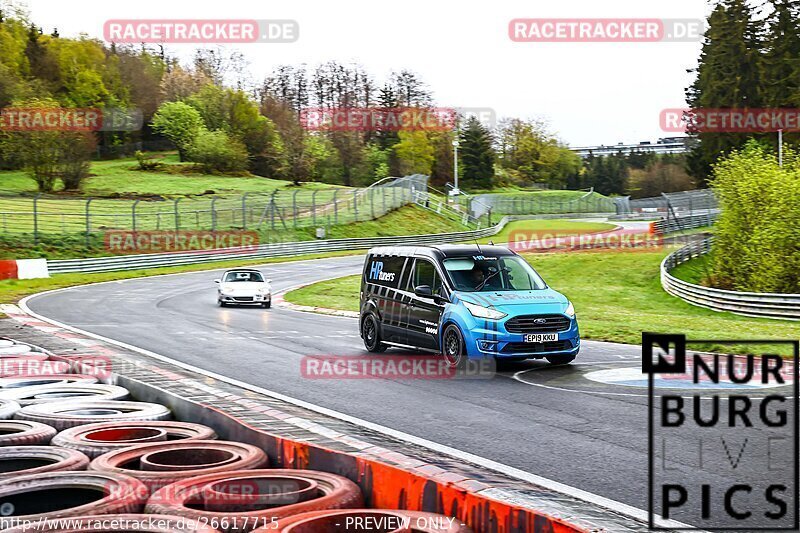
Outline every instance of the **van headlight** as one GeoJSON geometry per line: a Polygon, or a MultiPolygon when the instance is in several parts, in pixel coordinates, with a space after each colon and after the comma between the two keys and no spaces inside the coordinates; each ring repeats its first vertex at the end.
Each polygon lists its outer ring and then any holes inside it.
{"type": "Polygon", "coordinates": [[[575,310],[573,305],[571,301],[569,301],[568,305],[564,313],[571,318],[575,318],[575,310]]]}
{"type": "Polygon", "coordinates": [[[494,309],[463,301],[465,306],[474,317],[479,318],[496,320],[501,319],[507,316],[507,314],[494,309]]]}

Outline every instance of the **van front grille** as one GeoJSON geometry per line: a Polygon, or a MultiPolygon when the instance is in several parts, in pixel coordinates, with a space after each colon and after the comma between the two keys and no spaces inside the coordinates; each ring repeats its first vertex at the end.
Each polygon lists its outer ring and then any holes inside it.
{"type": "Polygon", "coordinates": [[[570,319],[563,315],[523,315],[509,319],[505,324],[506,330],[511,333],[547,333],[564,331],[568,329],[570,325],[570,319]]]}

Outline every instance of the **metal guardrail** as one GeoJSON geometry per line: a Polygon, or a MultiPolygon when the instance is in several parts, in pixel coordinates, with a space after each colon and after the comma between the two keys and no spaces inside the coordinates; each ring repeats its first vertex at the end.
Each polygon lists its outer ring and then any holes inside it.
{"type": "Polygon", "coordinates": [[[710,210],[700,213],[695,213],[688,215],[677,217],[671,217],[653,222],[654,230],[659,233],[664,234],[672,233],[692,229],[710,226],[715,222],[719,215],[719,210],[710,210]]]}
{"type": "Polygon", "coordinates": [[[800,294],[788,294],[745,292],[726,290],[696,285],[672,276],[669,272],[679,265],[699,256],[709,253],[713,240],[712,236],[685,246],[667,256],[660,265],[661,284],[666,292],[694,305],[718,311],[726,311],[745,316],[791,320],[800,320],[800,294]]]}

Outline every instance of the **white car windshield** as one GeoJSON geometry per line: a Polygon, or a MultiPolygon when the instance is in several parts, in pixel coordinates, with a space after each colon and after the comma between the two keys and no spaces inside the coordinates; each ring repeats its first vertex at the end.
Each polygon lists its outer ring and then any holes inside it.
{"type": "Polygon", "coordinates": [[[517,256],[486,257],[482,256],[469,256],[445,259],[443,263],[446,271],[455,289],[461,291],[473,292],[533,290],[545,289],[547,285],[533,268],[523,259],[517,256]]]}
{"type": "Polygon", "coordinates": [[[225,276],[224,281],[225,283],[240,282],[264,282],[263,276],[258,272],[228,272],[225,276]]]}

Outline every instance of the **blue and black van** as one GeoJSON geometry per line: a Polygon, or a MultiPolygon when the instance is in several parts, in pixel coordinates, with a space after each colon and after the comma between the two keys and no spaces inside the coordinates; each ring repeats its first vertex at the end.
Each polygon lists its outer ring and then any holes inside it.
{"type": "Polygon", "coordinates": [[[574,360],[580,349],[579,329],[573,305],[566,297],[549,287],[540,276],[522,257],[505,247],[490,245],[440,245],[436,246],[402,246],[373,248],[368,253],[363,271],[360,295],[360,334],[369,352],[384,352],[389,346],[441,353],[450,365],[457,366],[471,357],[493,357],[504,360],[543,358],[554,364],[567,364],[574,360]]]}

